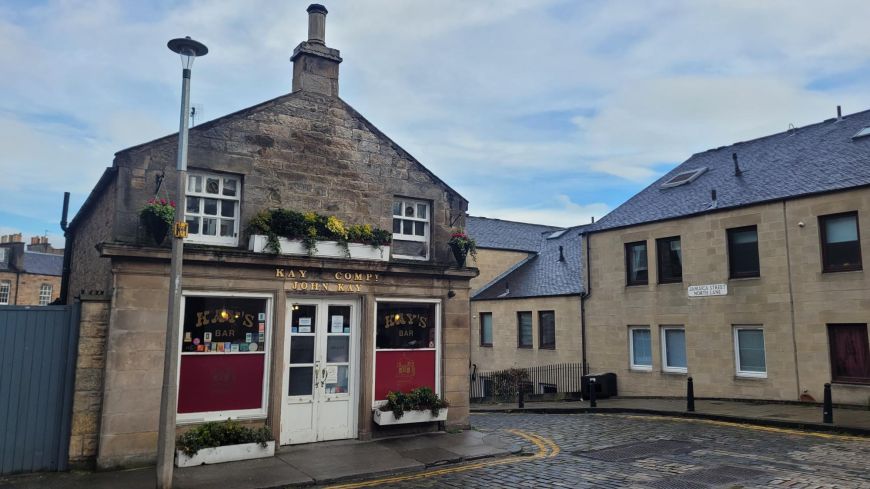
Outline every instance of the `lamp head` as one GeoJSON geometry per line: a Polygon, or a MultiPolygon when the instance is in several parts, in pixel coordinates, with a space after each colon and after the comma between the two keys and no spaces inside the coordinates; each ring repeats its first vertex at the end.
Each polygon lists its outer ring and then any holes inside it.
{"type": "Polygon", "coordinates": [[[188,37],[182,38],[178,38],[170,40],[167,45],[169,49],[181,56],[182,64],[183,68],[189,70],[192,66],[194,59],[205,55],[208,53],[208,48],[203,44],[188,37]]]}

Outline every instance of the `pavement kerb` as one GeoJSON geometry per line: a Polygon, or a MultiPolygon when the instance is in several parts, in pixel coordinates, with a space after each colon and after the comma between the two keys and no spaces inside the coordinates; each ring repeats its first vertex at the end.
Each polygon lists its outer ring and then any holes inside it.
{"type": "Polygon", "coordinates": [[[527,407],[521,408],[473,408],[470,413],[508,413],[547,414],[635,414],[664,416],[676,418],[689,418],[764,426],[780,428],[786,428],[827,433],[836,433],[859,436],[870,437],[870,429],[807,422],[754,418],[706,413],[662,410],[639,408],[604,408],[600,407],[544,408],[527,407]]]}
{"type": "Polygon", "coordinates": [[[364,474],[358,474],[336,477],[331,477],[319,479],[312,478],[311,482],[283,485],[276,487],[265,487],[257,489],[277,489],[295,487],[307,487],[338,484],[373,479],[410,474],[419,472],[435,468],[444,468],[460,465],[474,461],[479,461],[485,459],[496,459],[514,456],[522,454],[522,449],[519,445],[508,447],[507,453],[496,455],[485,455],[462,457],[457,462],[425,464],[421,467],[411,467],[404,469],[394,469],[364,474]]]}

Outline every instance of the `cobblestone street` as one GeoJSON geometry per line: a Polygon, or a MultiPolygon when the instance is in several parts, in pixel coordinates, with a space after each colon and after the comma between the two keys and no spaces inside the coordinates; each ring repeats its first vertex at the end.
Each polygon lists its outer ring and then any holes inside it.
{"type": "Polygon", "coordinates": [[[527,457],[481,461],[463,466],[438,468],[422,473],[337,486],[346,488],[357,487],[414,488],[425,487],[565,487],[689,489],[714,487],[735,488],[781,487],[798,488],[870,488],[870,439],[704,421],[647,416],[577,414],[552,415],[527,414],[474,414],[471,419],[475,429],[522,444],[527,457]]]}

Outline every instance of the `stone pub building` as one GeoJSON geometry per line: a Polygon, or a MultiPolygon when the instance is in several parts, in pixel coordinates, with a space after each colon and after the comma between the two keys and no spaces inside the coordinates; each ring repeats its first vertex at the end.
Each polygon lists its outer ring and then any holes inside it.
{"type": "MultiPolygon", "coordinates": [[[[269,425],[279,445],[352,438],[362,439],[436,427],[432,424],[403,427],[375,425],[372,413],[390,391],[428,385],[450,402],[447,426],[468,426],[469,282],[477,270],[457,267],[447,245],[451,228],[463,226],[468,202],[338,96],[340,52],[325,45],[325,7],[309,6],[309,38],[293,50],[292,92],[190,129],[187,198],[178,205],[190,227],[185,241],[182,321],[177,327],[180,341],[178,429],[203,422],[231,418],[255,425],[269,425]],[[318,254],[297,253],[285,242],[279,254],[267,251],[248,230],[253,217],[270,208],[331,215],[345,222],[392,230],[392,243],[358,258],[339,253],[328,256],[329,243],[318,243],[318,254]]],[[[91,350],[89,368],[78,367],[71,455],[106,468],[150,464],[156,457],[169,280],[169,239],[157,246],[140,217],[140,211],[150,198],[174,200],[177,134],[119,151],[70,226],[72,246],[70,298],[84,302],[82,344],[91,350]],[[106,291],[95,303],[85,291],[106,291]]]]}

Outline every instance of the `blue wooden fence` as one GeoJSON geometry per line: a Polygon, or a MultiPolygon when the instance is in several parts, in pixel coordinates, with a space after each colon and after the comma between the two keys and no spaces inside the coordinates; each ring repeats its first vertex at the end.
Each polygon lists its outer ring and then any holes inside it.
{"type": "Polygon", "coordinates": [[[72,403],[79,332],[79,304],[69,306],[0,306],[0,474],[67,470],[72,403]]]}

